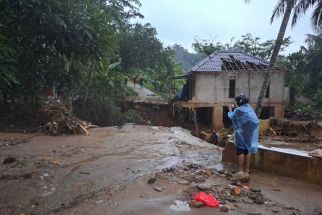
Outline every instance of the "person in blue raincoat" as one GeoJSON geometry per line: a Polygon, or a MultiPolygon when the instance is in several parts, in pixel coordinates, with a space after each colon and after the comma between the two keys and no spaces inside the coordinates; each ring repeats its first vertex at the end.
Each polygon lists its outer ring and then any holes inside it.
{"type": "Polygon", "coordinates": [[[237,108],[233,110],[234,106],[229,108],[228,116],[232,121],[235,137],[235,144],[237,152],[238,162],[238,170],[239,172],[243,171],[249,173],[250,171],[250,167],[251,153],[256,153],[258,149],[259,127],[259,120],[257,116],[252,107],[248,104],[248,100],[245,94],[241,94],[236,97],[237,108]]]}

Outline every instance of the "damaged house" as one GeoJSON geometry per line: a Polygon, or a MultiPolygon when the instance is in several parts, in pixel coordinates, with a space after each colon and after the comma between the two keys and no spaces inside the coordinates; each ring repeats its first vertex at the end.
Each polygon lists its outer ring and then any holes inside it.
{"type": "MultiPolygon", "coordinates": [[[[220,51],[212,54],[195,65],[186,74],[170,78],[170,90],[175,80],[180,79],[186,79],[186,83],[184,87],[179,100],[174,103],[174,107],[187,108],[195,111],[197,119],[205,124],[210,124],[216,130],[223,128],[225,124],[229,124],[230,120],[227,118],[228,106],[235,103],[235,96],[241,93],[245,93],[248,97],[252,106],[255,107],[257,100],[264,78],[265,73],[269,63],[266,61],[250,55],[237,51],[220,51]]],[[[288,71],[276,67],[274,72],[271,77],[270,84],[267,90],[263,104],[263,108],[261,118],[267,118],[274,117],[278,119],[284,118],[284,109],[290,103],[289,88],[285,86],[285,75],[288,71]]]]}

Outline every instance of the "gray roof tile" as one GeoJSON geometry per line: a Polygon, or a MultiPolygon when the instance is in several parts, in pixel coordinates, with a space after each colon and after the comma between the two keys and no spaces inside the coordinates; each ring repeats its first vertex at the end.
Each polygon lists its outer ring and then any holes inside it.
{"type": "Polygon", "coordinates": [[[250,55],[237,51],[219,51],[221,52],[216,52],[210,55],[206,58],[202,60],[190,69],[189,73],[196,72],[211,72],[232,71],[250,71],[248,70],[257,71],[262,71],[267,68],[269,63],[266,61],[250,55]]]}

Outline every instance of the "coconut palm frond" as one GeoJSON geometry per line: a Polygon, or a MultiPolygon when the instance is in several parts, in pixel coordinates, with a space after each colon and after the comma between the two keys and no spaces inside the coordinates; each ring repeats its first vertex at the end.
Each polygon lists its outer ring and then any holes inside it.
{"type": "Polygon", "coordinates": [[[297,0],[295,3],[296,3],[294,7],[293,14],[292,22],[292,26],[293,28],[296,24],[299,18],[300,18],[305,14],[307,10],[314,6],[314,5],[320,1],[321,0],[300,0],[297,4],[297,0]]]}
{"type": "Polygon", "coordinates": [[[315,30],[317,31],[321,31],[322,29],[322,1],[320,0],[317,4],[313,12],[311,19],[313,25],[315,30]]]}
{"type": "Polygon", "coordinates": [[[273,11],[273,13],[271,19],[271,23],[273,23],[274,19],[281,16],[283,14],[284,14],[286,8],[287,2],[287,0],[279,0],[279,1],[275,7],[273,11]]]}

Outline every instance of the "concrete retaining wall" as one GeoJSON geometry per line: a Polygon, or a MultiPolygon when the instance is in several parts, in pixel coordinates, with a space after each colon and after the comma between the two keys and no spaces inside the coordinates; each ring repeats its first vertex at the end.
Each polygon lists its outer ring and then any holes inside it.
{"type": "MultiPolygon", "coordinates": [[[[274,148],[276,147],[269,148],[260,145],[259,150],[257,154],[252,155],[251,168],[280,175],[289,177],[320,185],[322,186],[322,160],[320,159],[309,156],[307,152],[295,150],[288,149],[274,148]]],[[[235,148],[233,143],[227,143],[222,157],[223,161],[228,162],[236,162],[237,157],[235,148]]]]}

